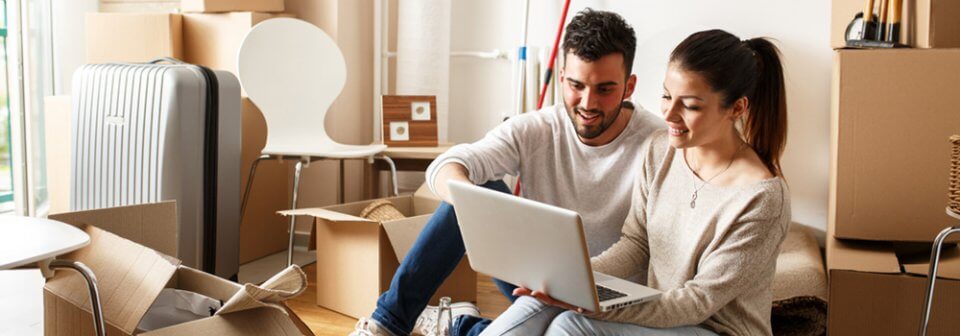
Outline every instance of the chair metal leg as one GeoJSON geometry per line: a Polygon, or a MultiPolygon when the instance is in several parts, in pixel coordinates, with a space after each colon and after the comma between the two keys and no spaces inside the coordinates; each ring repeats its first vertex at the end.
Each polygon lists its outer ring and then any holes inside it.
{"type": "MultiPolygon", "coordinates": [[[[301,174],[304,163],[309,163],[309,158],[298,160],[295,166],[295,172],[293,189],[292,194],[291,210],[296,209],[297,207],[298,193],[301,174]]],[[[293,262],[294,243],[295,233],[296,216],[290,216],[289,229],[289,238],[287,262],[287,267],[291,266],[293,262]]]]}
{"type": "Polygon", "coordinates": [[[106,335],[99,292],[95,276],[93,272],[88,267],[82,263],[77,261],[63,260],[57,260],[50,261],[49,268],[67,268],[72,269],[78,272],[83,276],[87,283],[91,299],[91,307],[94,325],[97,336],[102,336],[106,335]]]}
{"type": "Polygon", "coordinates": [[[960,233],[960,226],[947,228],[940,232],[934,241],[930,259],[929,282],[922,314],[921,325],[919,335],[924,336],[926,335],[928,326],[933,297],[935,282],[942,246],[947,237],[955,233],[960,233]]]}
{"type": "Polygon", "coordinates": [[[240,222],[242,223],[253,182],[256,170],[257,167],[261,160],[268,159],[271,157],[268,155],[262,155],[253,161],[246,185],[242,200],[240,212],[240,222]]]}
{"type": "Polygon", "coordinates": [[[385,155],[380,155],[375,158],[383,160],[387,163],[391,170],[392,182],[393,196],[399,196],[397,169],[395,164],[393,160],[389,157],[385,155]]]}

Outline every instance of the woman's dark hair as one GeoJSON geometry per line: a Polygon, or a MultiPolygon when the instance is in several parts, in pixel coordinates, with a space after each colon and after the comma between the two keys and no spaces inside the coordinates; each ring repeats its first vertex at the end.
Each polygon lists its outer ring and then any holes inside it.
{"type": "Polygon", "coordinates": [[[787,114],[784,76],[778,48],[767,39],[757,38],[742,41],[737,37],[723,30],[709,30],[696,33],[688,37],[673,50],[670,57],[670,62],[681,69],[700,74],[714,90],[723,96],[722,107],[728,108],[741,97],[747,97],[749,104],[743,126],[743,134],[747,143],[754,149],[768,169],[776,176],[781,176],[780,158],[784,150],[787,132],[787,114]]]}
{"type": "Polygon", "coordinates": [[[631,75],[636,46],[636,39],[634,30],[630,27],[622,17],[615,13],[603,11],[597,11],[587,8],[577,13],[566,26],[562,44],[562,49],[565,55],[571,52],[581,59],[592,62],[606,55],[617,53],[622,54],[627,75],[631,75]]]}

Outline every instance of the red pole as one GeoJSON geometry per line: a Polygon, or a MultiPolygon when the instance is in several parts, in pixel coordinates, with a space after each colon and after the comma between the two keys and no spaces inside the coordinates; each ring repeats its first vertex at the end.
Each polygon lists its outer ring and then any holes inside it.
{"type": "MultiPolygon", "coordinates": [[[[541,109],[544,102],[547,91],[547,89],[552,77],[554,65],[559,47],[560,42],[564,28],[564,24],[566,20],[570,3],[571,0],[565,0],[565,3],[562,12],[553,47],[551,53],[543,84],[537,106],[537,110],[541,109]]],[[[519,196],[521,192],[521,179],[518,177],[514,190],[514,194],[519,196]]]]}
{"type": "Polygon", "coordinates": [[[568,11],[570,3],[570,0],[566,0],[562,11],[561,18],[550,57],[547,70],[545,74],[544,83],[542,87],[537,107],[539,109],[541,108],[545,100],[547,89],[552,77],[553,69],[559,47],[559,45],[563,31],[565,21],[568,11]]]}

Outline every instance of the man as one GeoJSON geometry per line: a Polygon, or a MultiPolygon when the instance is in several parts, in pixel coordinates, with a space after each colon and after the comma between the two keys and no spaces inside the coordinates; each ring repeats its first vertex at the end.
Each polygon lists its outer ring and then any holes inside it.
{"type": "MultiPolygon", "coordinates": [[[[417,325],[418,333],[429,334],[438,323],[445,328],[446,322],[436,320],[436,309],[423,311],[429,299],[464,256],[464,247],[447,187],[450,180],[466,181],[504,192],[510,191],[499,179],[508,174],[518,174],[523,180],[523,197],[573,210],[581,214],[591,256],[599,253],[617,241],[630,204],[630,195],[635,173],[642,168],[642,158],[638,153],[641,144],[652,131],[664,127],[661,119],[641,109],[635,111],[624,101],[634,90],[637,77],[631,74],[636,42],[634,30],[617,14],[587,9],[577,14],[566,27],[563,43],[564,63],[560,72],[564,103],[514,117],[500,125],[476,143],[455,146],[435,160],[427,170],[426,180],[431,190],[444,201],[428,222],[395,274],[389,290],[381,295],[371,319],[361,319],[353,335],[407,335],[417,325]]],[[[458,330],[470,329],[479,319],[458,319],[458,330]]],[[[498,287],[512,300],[512,285],[497,281],[498,287]]],[[[476,307],[460,305],[455,310],[476,311],[476,307]]]]}

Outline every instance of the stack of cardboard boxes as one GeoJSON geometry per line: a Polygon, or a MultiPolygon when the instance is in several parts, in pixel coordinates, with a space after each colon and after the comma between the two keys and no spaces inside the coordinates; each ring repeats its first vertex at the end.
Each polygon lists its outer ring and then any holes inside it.
{"type": "MultiPolygon", "coordinates": [[[[259,22],[276,17],[292,17],[284,12],[284,0],[182,0],[180,4],[181,13],[146,12],[128,13],[88,13],[86,20],[86,63],[129,62],[145,62],[161,57],[172,57],[183,61],[237,74],[237,54],[241,44],[248,31],[259,22]]],[[[288,184],[289,174],[287,165],[266,164],[259,166],[240,232],[240,263],[245,263],[286,249],[287,239],[285,220],[275,212],[290,207],[288,184]]],[[[261,112],[242,92],[242,147],[240,173],[242,191],[252,163],[258,156],[265,143],[267,128],[261,112]]]]}
{"type": "MultiPolygon", "coordinates": [[[[960,89],[960,48],[960,34],[960,2],[948,0],[906,1],[904,32],[900,41],[914,48],[860,50],[844,49],[843,32],[855,13],[863,9],[862,0],[833,0],[832,48],[836,48],[832,94],[831,137],[831,168],[828,235],[826,241],[829,282],[829,304],[828,333],[832,335],[913,334],[919,330],[927,278],[931,242],[943,228],[960,224],[945,213],[951,149],[948,136],[960,133],[960,111],[954,101],[960,89]]],[[[960,276],[960,249],[952,243],[944,253],[929,332],[934,335],[955,334],[960,326],[960,276]]]]}
{"type": "MultiPolygon", "coordinates": [[[[316,224],[310,246],[317,248],[317,304],[324,307],[355,318],[369,316],[375,306],[378,296],[386,290],[398,265],[439,203],[429,190],[422,188],[415,195],[387,198],[407,218],[380,222],[361,218],[359,213],[374,200],[363,201],[321,208],[303,209],[283,213],[313,217],[316,224]]],[[[144,62],[160,57],[172,57],[194,64],[237,73],[237,53],[247,32],[259,22],[275,17],[285,16],[283,0],[180,0],[181,13],[89,13],[86,21],[87,63],[124,62],[144,62]]],[[[241,229],[241,264],[286,249],[286,220],[276,211],[290,208],[288,183],[289,179],[288,165],[265,164],[259,166],[241,229]]],[[[245,95],[243,101],[241,176],[244,187],[252,161],[259,156],[266,139],[266,127],[262,114],[245,95]]],[[[476,301],[477,275],[464,258],[430,301],[435,305],[439,296],[450,296],[455,301],[476,301]]],[[[50,106],[69,106],[68,101],[52,100],[50,106]]]]}

